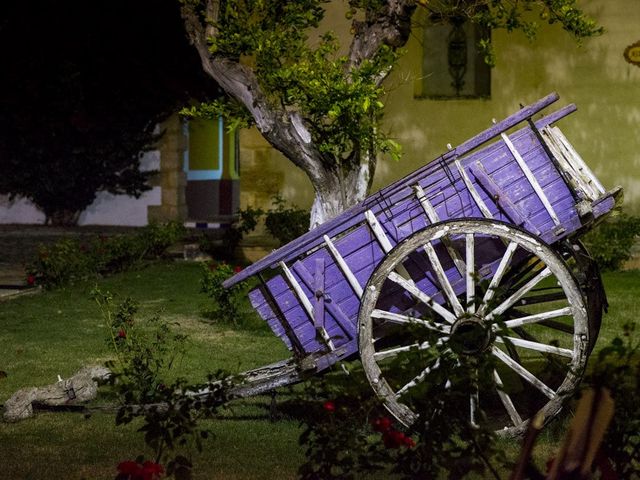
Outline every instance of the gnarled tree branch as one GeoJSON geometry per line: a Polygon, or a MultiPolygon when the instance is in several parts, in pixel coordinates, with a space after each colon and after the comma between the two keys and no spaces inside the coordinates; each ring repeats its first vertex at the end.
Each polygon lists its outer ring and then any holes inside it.
{"type": "MultiPolygon", "coordinates": [[[[364,20],[354,19],[352,23],[353,39],[350,46],[348,67],[349,71],[359,67],[363,61],[372,59],[384,44],[394,49],[402,47],[407,43],[411,30],[411,17],[416,8],[416,2],[412,0],[389,0],[379,7],[372,7],[366,11],[364,20]]],[[[377,81],[380,85],[386,76],[390,72],[389,68],[377,81]]]]}
{"type": "Polygon", "coordinates": [[[205,9],[207,18],[202,18],[193,2],[185,1],[182,6],[182,15],[190,41],[197,48],[204,71],[219,84],[221,88],[247,108],[265,139],[308,175],[314,183],[323,181],[325,176],[321,156],[311,139],[311,134],[304,121],[297,112],[290,112],[269,101],[252,70],[236,60],[213,54],[209,51],[208,40],[217,34],[216,22],[220,3],[216,0],[206,0],[205,9]]]}

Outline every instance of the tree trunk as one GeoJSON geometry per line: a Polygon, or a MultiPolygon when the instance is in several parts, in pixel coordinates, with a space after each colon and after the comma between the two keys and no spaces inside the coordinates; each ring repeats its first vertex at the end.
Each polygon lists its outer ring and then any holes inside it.
{"type": "Polygon", "coordinates": [[[375,168],[375,163],[365,160],[353,165],[351,169],[341,174],[339,170],[334,170],[326,173],[322,182],[314,182],[315,198],[311,209],[310,230],[333,218],[349,208],[364,200],[369,189],[375,168]]]}
{"type": "Polygon", "coordinates": [[[59,210],[49,211],[45,212],[45,225],[67,227],[72,226],[76,226],[80,215],[83,211],[76,210],[63,209],[59,210]]]}

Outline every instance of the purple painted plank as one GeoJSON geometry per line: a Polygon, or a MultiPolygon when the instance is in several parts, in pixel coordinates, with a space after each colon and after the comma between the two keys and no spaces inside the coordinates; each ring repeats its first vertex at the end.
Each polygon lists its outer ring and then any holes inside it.
{"type": "Polygon", "coordinates": [[[324,259],[318,257],[315,261],[314,286],[313,284],[315,302],[313,305],[314,319],[313,319],[316,326],[325,327],[325,299],[324,295],[325,285],[324,276],[325,264],[324,259]]]}
{"type": "MultiPolygon", "coordinates": [[[[441,203],[438,197],[449,197],[451,193],[446,190],[454,186],[458,193],[452,193],[459,196],[461,191],[466,193],[466,186],[462,183],[457,170],[449,165],[441,165],[441,172],[435,172],[419,182],[425,191],[426,195],[442,219],[452,218],[456,216],[476,216],[477,212],[460,214],[458,208],[451,209],[449,202],[441,203]],[[450,208],[443,215],[438,211],[438,205],[450,208]],[[456,215],[451,214],[456,211],[456,215]]],[[[506,164],[512,163],[517,164],[505,144],[501,140],[472,153],[468,156],[460,159],[462,165],[467,169],[475,162],[480,161],[490,173],[506,164]]],[[[548,163],[547,158],[538,158],[540,154],[544,154],[544,150],[540,147],[534,134],[529,128],[526,127],[511,135],[510,139],[523,156],[530,155],[529,162],[533,161],[533,168],[537,167],[541,162],[548,163]],[[535,148],[535,152],[530,151],[535,148]]],[[[406,189],[385,202],[391,205],[390,215],[395,217],[404,208],[402,203],[413,196],[410,190],[406,189]]]]}
{"type": "Polygon", "coordinates": [[[555,92],[532,104],[523,108],[517,113],[498,123],[492,128],[488,129],[465,142],[455,149],[457,155],[463,155],[468,152],[487,142],[516,125],[522,121],[530,118],[538,112],[553,103],[559,99],[559,95],[555,92]]]}
{"type": "MultiPolygon", "coordinates": [[[[324,303],[325,308],[329,311],[334,319],[342,330],[343,334],[351,338],[355,338],[356,334],[356,330],[353,324],[340,310],[334,303],[333,301],[328,301],[324,303]]],[[[299,277],[303,286],[308,287],[312,285],[314,281],[313,277],[305,266],[303,262],[296,262],[293,267],[292,271],[299,277]]]]}
{"type": "Polygon", "coordinates": [[[282,339],[289,350],[294,349],[286,331],[266,300],[261,290],[259,289],[255,289],[249,293],[250,300],[254,308],[258,313],[268,324],[276,336],[280,337],[282,339]]]}
{"type": "Polygon", "coordinates": [[[611,192],[608,192],[607,196],[598,200],[598,201],[593,204],[593,213],[595,218],[602,216],[614,209],[616,204],[615,197],[621,193],[621,190],[617,189],[611,192]]]}
{"type": "Polygon", "coordinates": [[[526,226],[527,229],[537,234],[539,233],[539,230],[525,218],[524,214],[517,206],[513,204],[507,193],[498,186],[488,174],[482,165],[478,163],[476,168],[471,170],[474,176],[485,190],[492,196],[494,201],[508,216],[511,223],[520,226],[526,226]]]}

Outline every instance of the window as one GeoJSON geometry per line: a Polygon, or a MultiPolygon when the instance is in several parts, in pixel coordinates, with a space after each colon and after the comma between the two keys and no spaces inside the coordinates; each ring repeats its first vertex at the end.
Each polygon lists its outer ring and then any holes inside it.
{"type": "Polygon", "coordinates": [[[424,27],[424,47],[422,89],[422,96],[428,98],[442,99],[471,98],[485,98],[490,96],[491,81],[490,76],[491,71],[479,49],[478,45],[482,39],[489,39],[490,31],[468,21],[461,17],[450,19],[447,23],[433,16],[424,27]]]}

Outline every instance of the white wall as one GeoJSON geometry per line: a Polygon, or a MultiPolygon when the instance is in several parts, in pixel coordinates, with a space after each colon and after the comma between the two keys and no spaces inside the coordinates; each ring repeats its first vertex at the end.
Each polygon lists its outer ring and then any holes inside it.
{"type": "MultiPolygon", "coordinates": [[[[161,205],[161,187],[157,186],[141,195],[138,199],[125,195],[115,195],[105,192],[99,192],[95,200],[81,215],[79,219],[79,225],[109,225],[132,226],[143,226],[148,223],[147,210],[148,205],[161,205]]],[[[0,195],[0,224],[43,224],[45,219],[44,214],[36,208],[34,204],[28,200],[20,198],[10,202],[7,196],[0,195]]],[[[141,169],[146,171],[151,170],[158,170],[160,166],[160,155],[158,151],[151,151],[144,155],[141,162],[141,169]]]]}

